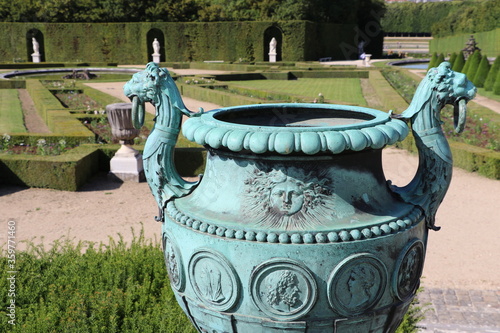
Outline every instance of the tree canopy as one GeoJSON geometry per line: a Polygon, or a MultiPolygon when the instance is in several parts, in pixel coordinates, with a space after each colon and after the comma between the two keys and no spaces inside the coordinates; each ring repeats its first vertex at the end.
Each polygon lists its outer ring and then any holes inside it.
{"type": "Polygon", "coordinates": [[[316,22],[347,23],[366,23],[367,17],[371,20],[382,15],[385,7],[383,0],[224,0],[146,0],[140,1],[118,0],[46,0],[42,1],[22,0],[0,0],[0,21],[7,22],[43,22],[52,23],[75,22],[186,22],[241,21],[259,21],[308,20],[316,22]]]}
{"type": "Polygon", "coordinates": [[[426,32],[438,37],[450,36],[461,33],[473,33],[493,30],[500,26],[500,0],[480,0],[476,1],[464,1],[430,2],[424,3],[402,2],[395,3],[387,5],[387,12],[381,22],[383,28],[385,32],[418,33],[426,32]]]}

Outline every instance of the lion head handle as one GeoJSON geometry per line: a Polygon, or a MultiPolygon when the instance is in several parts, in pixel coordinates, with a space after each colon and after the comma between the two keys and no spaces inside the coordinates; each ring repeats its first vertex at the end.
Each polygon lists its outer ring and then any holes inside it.
{"type": "Polygon", "coordinates": [[[451,71],[449,62],[443,62],[436,68],[431,68],[420,84],[409,107],[400,115],[393,116],[410,121],[412,130],[419,153],[419,164],[417,173],[411,182],[403,187],[390,186],[392,190],[400,196],[404,201],[419,206],[425,214],[427,227],[438,230],[434,223],[436,211],[443,199],[451,182],[452,166],[452,160],[451,151],[441,127],[440,111],[447,104],[454,105],[454,126],[457,133],[464,130],[466,118],[466,104],[476,95],[476,89],[464,74],[451,71]]]}
{"type": "Polygon", "coordinates": [[[423,118],[429,117],[432,118],[425,126],[429,127],[434,127],[441,124],[439,113],[446,104],[454,105],[454,119],[455,131],[458,133],[462,132],[465,126],[466,116],[466,106],[467,102],[474,98],[477,90],[473,84],[468,80],[465,74],[459,73],[452,70],[449,62],[443,62],[438,67],[430,69],[427,74],[418,87],[410,106],[401,114],[400,118],[408,119],[412,119],[412,125],[418,115],[423,118]],[[432,111],[432,114],[424,114],[426,110],[432,111]]]}
{"type": "Polygon", "coordinates": [[[154,105],[156,109],[156,116],[160,111],[160,107],[162,100],[162,94],[167,95],[171,105],[166,106],[167,112],[179,112],[188,116],[198,116],[202,113],[195,113],[188,110],[184,104],[174,81],[166,68],[160,68],[155,62],[151,62],[146,65],[145,70],[134,74],[131,80],[124,85],[124,94],[132,100],[132,117],[135,128],[141,128],[144,122],[145,108],[145,103],[148,102],[154,105]]]}

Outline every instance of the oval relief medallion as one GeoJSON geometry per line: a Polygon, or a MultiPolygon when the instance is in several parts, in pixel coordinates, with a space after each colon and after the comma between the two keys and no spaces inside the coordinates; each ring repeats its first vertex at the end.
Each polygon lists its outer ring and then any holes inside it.
{"type": "Polygon", "coordinates": [[[171,285],[176,291],[182,292],[185,288],[185,277],[184,270],[181,258],[180,253],[177,246],[170,235],[163,233],[163,248],[165,264],[167,269],[168,274],[171,285]]]}
{"type": "Polygon", "coordinates": [[[367,253],[361,253],[349,257],[345,259],[335,267],[330,277],[328,285],[328,297],[330,305],[334,311],[346,316],[353,316],[358,315],[372,308],[380,299],[386,287],[387,277],[387,271],[385,266],[381,261],[371,254],[367,253]]]}
{"type": "Polygon", "coordinates": [[[311,272],[300,263],[286,258],[277,258],[266,261],[255,268],[251,275],[250,282],[250,289],[251,297],[255,305],[263,312],[267,315],[277,320],[295,320],[307,314],[315,304],[317,297],[317,287],[316,282],[311,272]]]}
{"type": "Polygon", "coordinates": [[[415,239],[417,240],[410,241],[408,245],[402,251],[396,263],[395,270],[392,279],[392,286],[394,294],[401,300],[404,301],[410,296],[414,294],[419,285],[420,277],[422,273],[424,261],[424,245],[422,241],[415,239]]]}
{"type": "Polygon", "coordinates": [[[225,257],[218,253],[209,249],[200,249],[192,257],[189,263],[189,274],[190,282],[197,296],[205,305],[218,311],[226,311],[232,308],[238,300],[240,292],[239,279],[234,269],[231,264],[225,257]]]}

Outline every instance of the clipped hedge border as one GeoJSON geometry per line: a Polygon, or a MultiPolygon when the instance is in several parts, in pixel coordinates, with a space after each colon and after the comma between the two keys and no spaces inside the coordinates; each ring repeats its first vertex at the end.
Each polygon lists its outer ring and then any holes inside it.
{"type": "Polygon", "coordinates": [[[231,106],[253,104],[260,104],[265,102],[259,99],[238,95],[228,92],[217,90],[208,89],[201,86],[182,84],[178,84],[180,91],[183,96],[216,104],[224,107],[231,106]]]}
{"type": "Polygon", "coordinates": [[[32,187],[50,188],[60,190],[75,191],[80,187],[93,175],[98,171],[99,152],[95,149],[90,149],[84,146],[73,149],[68,153],[56,156],[9,155],[4,154],[0,155],[0,182],[6,184],[18,185],[32,187]]]}
{"type": "Polygon", "coordinates": [[[26,87],[26,81],[24,80],[0,80],[0,89],[25,89],[26,87]]]}
{"type": "MultiPolygon", "coordinates": [[[[119,148],[119,145],[107,145],[87,144],[73,149],[61,155],[55,156],[19,155],[0,154],[0,183],[14,185],[70,191],[76,191],[98,172],[109,172],[110,160],[119,148]]],[[[174,158],[176,167],[180,175],[186,177],[192,177],[200,175],[204,171],[206,152],[203,148],[176,148],[174,158]]],[[[134,147],[141,152],[144,147],[134,147]]]]}
{"type": "Polygon", "coordinates": [[[29,62],[22,62],[18,63],[0,63],[0,69],[20,69],[43,68],[66,67],[115,67],[119,64],[116,63],[98,62],[87,63],[83,62],[72,63],[70,62],[61,63],[47,62],[35,63],[29,62]]]}
{"type": "MultiPolygon", "coordinates": [[[[487,178],[499,180],[500,178],[500,152],[497,152],[483,148],[470,145],[458,142],[448,141],[453,157],[453,165],[470,172],[475,172],[487,178]]],[[[404,149],[412,153],[417,153],[418,151],[412,134],[410,133],[405,140],[394,145],[398,148],[404,149]]]]}
{"type": "Polygon", "coordinates": [[[73,115],[66,109],[62,109],[61,103],[59,101],[39,80],[26,80],[26,87],[33,101],[35,108],[47,125],[51,132],[56,133],[60,135],[79,136],[94,138],[94,134],[88,129],[73,115]]]}

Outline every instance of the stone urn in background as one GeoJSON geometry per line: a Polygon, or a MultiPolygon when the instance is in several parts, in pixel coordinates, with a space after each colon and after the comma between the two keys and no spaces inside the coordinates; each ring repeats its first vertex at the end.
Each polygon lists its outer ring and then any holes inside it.
{"type": "Polygon", "coordinates": [[[110,175],[122,181],[132,181],[139,182],[144,179],[142,155],[132,147],[134,140],[140,133],[140,128],[136,129],[133,124],[132,117],[132,103],[114,103],[106,106],[107,117],[111,128],[113,138],[118,139],[121,146],[110,162],[110,175]]]}
{"type": "Polygon", "coordinates": [[[463,129],[467,102],[475,96],[475,88],[462,74],[451,71],[448,62],[431,70],[421,84],[410,107],[400,115],[354,106],[319,104],[266,104],[231,107],[196,113],[187,110],[167,70],[150,63],[145,70],[134,75],[123,89],[133,102],[136,128],[141,126],[145,101],[156,105],[156,125],[145,146],[144,163],[146,178],[158,203],[166,265],[172,288],[179,304],[199,332],[392,332],[397,328],[416,293],[423,268],[429,229],[435,229],[434,216],[451,180],[452,163],[449,148],[440,126],[439,112],[446,103],[455,105],[456,130],[463,129]],[[398,188],[384,177],[381,158],[383,147],[403,140],[409,133],[409,121],[420,153],[420,165],[412,183],[398,188]],[[187,182],[176,172],[173,162],[173,151],[184,114],[190,118],[182,126],[183,135],[208,149],[205,173],[199,182],[187,182]]]}

